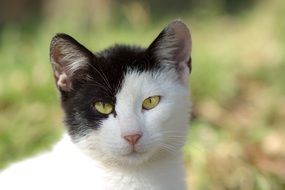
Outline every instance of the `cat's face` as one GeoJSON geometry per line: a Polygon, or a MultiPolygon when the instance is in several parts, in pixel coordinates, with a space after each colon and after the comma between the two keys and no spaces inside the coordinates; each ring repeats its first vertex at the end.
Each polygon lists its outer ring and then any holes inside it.
{"type": "Polygon", "coordinates": [[[137,47],[115,46],[96,54],[92,53],[72,38],[64,34],[60,34],[54,37],[51,44],[51,61],[57,86],[61,94],[61,100],[65,115],[65,121],[69,134],[75,143],[88,155],[106,164],[123,165],[139,165],[153,159],[180,151],[186,138],[189,115],[189,104],[188,75],[191,68],[190,62],[191,40],[189,30],[181,21],[175,21],[167,26],[147,49],[142,49],[137,47]]]}

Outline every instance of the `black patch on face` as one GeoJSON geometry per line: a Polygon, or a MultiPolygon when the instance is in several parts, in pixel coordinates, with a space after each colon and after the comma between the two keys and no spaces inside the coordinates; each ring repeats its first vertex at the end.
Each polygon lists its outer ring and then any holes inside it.
{"type": "MultiPolygon", "coordinates": [[[[92,107],[93,103],[97,101],[109,102],[115,106],[116,102],[116,98],[115,96],[120,89],[125,75],[127,71],[134,70],[139,72],[148,71],[156,71],[160,68],[153,56],[144,49],[143,48],[120,45],[116,45],[99,53],[95,53],[85,75],[89,76],[88,80],[83,75],[81,79],[79,77],[73,84],[73,89],[67,92],[62,90],[61,94],[62,94],[61,98],[62,106],[65,112],[65,123],[71,136],[80,134],[88,129],[98,129],[102,120],[108,118],[110,115],[105,115],[98,112],[92,107]]],[[[116,117],[116,110],[114,110],[112,114],[116,117]]]]}

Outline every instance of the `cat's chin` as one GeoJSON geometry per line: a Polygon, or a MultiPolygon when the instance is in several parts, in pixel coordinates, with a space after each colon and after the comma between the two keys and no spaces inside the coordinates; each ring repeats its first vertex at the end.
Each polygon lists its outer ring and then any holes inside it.
{"type": "Polygon", "coordinates": [[[138,166],[142,165],[146,163],[150,160],[151,155],[149,153],[145,152],[132,152],[125,154],[121,155],[117,155],[112,158],[113,162],[116,162],[118,166],[127,166],[125,165],[132,166],[138,166]]]}

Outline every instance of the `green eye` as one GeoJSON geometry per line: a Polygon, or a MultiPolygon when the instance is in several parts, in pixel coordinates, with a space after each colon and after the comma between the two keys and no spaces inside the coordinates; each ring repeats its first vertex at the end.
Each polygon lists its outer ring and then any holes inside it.
{"type": "Polygon", "coordinates": [[[143,109],[149,110],[152,109],[157,106],[160,100],[160,96],[152,96],[144,100],[142,105],[143,109]]]}
{"type": "Polygon", "coordinates": [[[94,108],[100,113],[107,115],[111,113],[113,110],[113,105],[109,103],[101,102],[95,102],[94,104],[94,108]]]}

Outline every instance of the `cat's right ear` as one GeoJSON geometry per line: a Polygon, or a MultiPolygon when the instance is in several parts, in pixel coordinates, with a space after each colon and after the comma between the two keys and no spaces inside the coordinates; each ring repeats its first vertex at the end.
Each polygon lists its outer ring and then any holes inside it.
{"type": "Polygon", "coordinates": [[[83,73],[88,69],[88,66],[92,60],[93,54],[86,48],[69,35],[60,33],[53,37],[51,42],[50,49],[50,59],[54,73],[56,84],[59,90],[68,92],[68,91],[72,90],[73,86],[73,82],[83,73]]]}
{"type": "Polygon", "coordinates": [[[162,65],[168,68],[171,68],[176,70],[182,82],[185,83],[188,81],[188,76],[191,71],[191,59],[192,41],[190,32],[186,24],[179,20],[175,20],[166,26],[163,30],[147,49],[147,52],[153,57],[162,65]]]}

